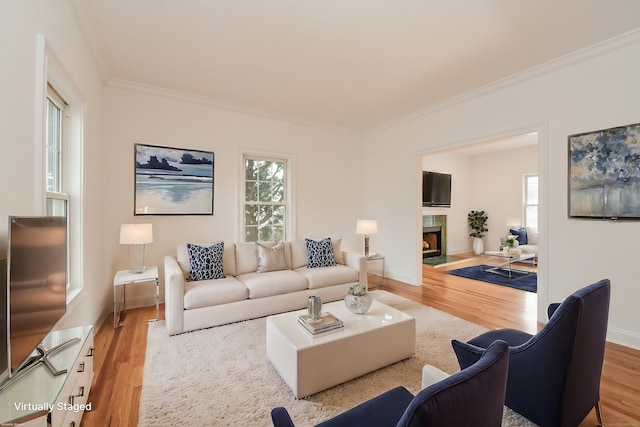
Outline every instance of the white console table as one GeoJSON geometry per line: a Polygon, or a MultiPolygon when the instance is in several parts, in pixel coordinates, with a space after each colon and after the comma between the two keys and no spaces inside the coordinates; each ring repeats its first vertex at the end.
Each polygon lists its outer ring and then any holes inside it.
{"type": "Polygon", "coordinates": [[[65,373],[55,376],[41,363],[21,376],[13,383],[0,392],[0,425],[19,425],[29,427],[46,427],[79,426],[84,411],[87,407],[87,401],[93,377],[93,326],[85,326],[51,332],[42,343],[44,348],[49,349],[73,339],[78,339],[75,343],[48,357],[49,361],[58,370],[68,370],[65,373]]]}

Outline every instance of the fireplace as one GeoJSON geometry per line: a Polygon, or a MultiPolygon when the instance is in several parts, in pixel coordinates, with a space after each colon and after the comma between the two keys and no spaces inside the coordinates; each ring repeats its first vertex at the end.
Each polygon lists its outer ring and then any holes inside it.
{"type": "Polygon", "coordinates": [[[442,226],[431,226],[429,227],[423,227],[423,244],[422,242],[423,250],[423,258],[427,258],[432,257],[443,255],[442,250],[442,226]]]}

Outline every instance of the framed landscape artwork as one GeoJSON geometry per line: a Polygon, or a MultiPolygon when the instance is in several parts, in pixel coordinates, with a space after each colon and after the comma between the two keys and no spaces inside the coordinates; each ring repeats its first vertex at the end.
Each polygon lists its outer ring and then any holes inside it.
{"type": "Polygon", "coordinates": [[[135,144],[135,172],[134,215],[213,215],[214,153],[205,151],[140,144],[135,144]]]}
{"type": "Polygon", "coordinates": [[[569,217],[582,218],[615,219],[640,219],[640,123],[568,136],[569,152],[569,217]]]}

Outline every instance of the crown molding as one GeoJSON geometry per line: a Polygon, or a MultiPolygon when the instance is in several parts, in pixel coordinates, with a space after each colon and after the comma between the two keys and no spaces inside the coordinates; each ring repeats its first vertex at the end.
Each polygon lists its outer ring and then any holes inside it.
{"type": "Polygon", "coordinates": [[[121,89],[147,94],[164,97],[185,102],[203,105],[214,108],[245,114],[252,115],[263,118],[291,123],[300,126],[310,127],[359,137],[363,136],[361,131],[351,128],[303,118],[274,111],[245,105],[215,98],[154,86],[132,81],[119,79],[111,79],[106,87],[121,89]]]}
{"type": "Polygon", "coordinates": [[[606,54],[629,45],[640,42],[640,28],[631,31],[585,48],[570,53],[553,60],[537,65],[518,73],[468,91],[443,101],[423,108],[416,111],[370,128],[363,132],[363,136],[370,136],[383,131],[415,120],[441,110],[451,108],[455,106],[489,94],[496,91],[521,83],[562,68],[571,65],[606,54]]]}

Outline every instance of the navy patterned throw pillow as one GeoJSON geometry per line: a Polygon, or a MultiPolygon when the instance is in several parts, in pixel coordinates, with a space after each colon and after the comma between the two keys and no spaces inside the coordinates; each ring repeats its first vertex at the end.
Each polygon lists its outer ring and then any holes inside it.
{"type": "Polygon", "coordinates": [[[517,229],[511,229],[509,230],[509,234],[515,236],[518,241],[520,245],[524,245],[528,244],[528,238],[527,233],[525,228],[521,228],[517,229]]]}
{"type": "Polygon", "coordinates": [[[187,244],[187,248],[189,256],[190,266],[188,281],[208,280],[225,278],[223,270],[223,265],[222,258],[224,250],[224,242],[219,242],[208,247],[204,247],[192,244],[187,244]]]}
{"type": "Polygon", "coordinates": [[[319,241],[305,238],[305,242],[307,247],[308,263],[308,268],[324,267],[336,265],[334,257],[332,243],[330,238],[326,238],[319,241]]]}

